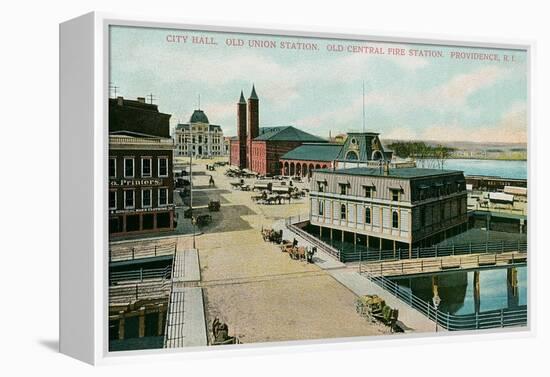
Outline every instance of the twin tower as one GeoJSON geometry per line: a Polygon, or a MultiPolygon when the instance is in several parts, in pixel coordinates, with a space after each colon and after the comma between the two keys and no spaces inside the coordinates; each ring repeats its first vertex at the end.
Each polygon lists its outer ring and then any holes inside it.
{"type": "Polygon", "coordinates": [[[237,134],[239,146],[239,161],[238,166],[242,169],[246,168],[250,169],[252,166],[252,142],[259,134],[259,100],[253,84],[251,93],[247,103],[245,100],[242,90],[241,92],[240,99],[238,103],[237,120],[237,134]]]}

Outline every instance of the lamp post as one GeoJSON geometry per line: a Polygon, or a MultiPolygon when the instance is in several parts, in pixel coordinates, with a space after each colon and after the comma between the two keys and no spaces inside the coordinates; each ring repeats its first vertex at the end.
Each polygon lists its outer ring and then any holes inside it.
{"type": "Polygon", "coordinates": [[[191,220],[193,227],[193,249],[196,249],[196,242],[195,237],[196,233],[195,228],[196,230],[196,217],[194,216],[192,216],[192,220],[191,220]]]}
{"type": "Polygon", "coordinates": [[[441,302],[441,298],[437,295],[434,295],[432,300],[435,310],[435,330],[437,333],[438,329],[438,308],[441,302]]]}

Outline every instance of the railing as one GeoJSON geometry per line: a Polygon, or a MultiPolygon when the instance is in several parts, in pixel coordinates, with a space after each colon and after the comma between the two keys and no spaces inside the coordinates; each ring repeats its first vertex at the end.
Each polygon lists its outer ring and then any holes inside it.
{"type": "Polygon", "coordinates": [[[476,254],[495,254],[514,251],[523,252],[527,251],[527,241],[493,241],[495,242],[479,243],[455,244],[442,246],[438,245],[423,248],[419,247],[408,249],[384,250],[366,249],[361,246],[356,247],[357,250],[343,252],[343,262],[354,261],[371,261],[413,259],[428,258],[434,258],[448,256],[454,256],[476,254]]]}
{"type": "Polygon", "coordinates": [[[444,245],[437,245],[429,247],[418,247],[410,249],[380,250],[360,245],[349,246],[345,249],[340,250],[337,245],[341,243],[336,241],[331,245],[295,225],[305,222],[309,220],[309,215],[300,214],[300,215],[289,217],[285,219],[285,225],[322,249],[329,250],[331,255],[343,262],[361,261],[374,262],[385,260],[400,260],[409,259],[432,258],[476,254],[495,254],[507,252],[527,252],[527,242],[519,240],[517,241],[497,241],[482,243],[471,243],[444,245]],[[349,249],[353,246],[353,250],[349,249]]]}
{"type": "Polygon", "coordinates": [[[436,323],[440,326],[450,331],[482,329],[499,328],[515,326],[525,326],[527,323],[527,306],[525,305],[512,309],[503,309],[463,315],[455,315],[440,311],[432,303],[424,301],[416,296],[410,291],[400,286],[396,283],[382,276],[376,276],[367,272],[362,272],[363,275],[389,293],[411,307],[417,310],[436,323]]]}
{"type": "Polygon", "coordinates": [[[289,229],[319,248],[333,257],[338,260],[341,260],[340,250],[337,249],[323,242],[309,233],[294,224],[309,220],[309,216],[305,217],[304,215],[297,215],[299,216],[292,217],[285,219],[285,223],[288,229],[289,229]]]}
{"type": "Polygon", "coordinates": [[[138,300],[149,299],[156,299],[168,297],[170,293],[171,283],[171,279],[164,279],[162,280],[157,280],[153,282],[136,283],[115,285],[109,287],[109,304],[127,304],[138,300]]]}
{"type": "Polygon", "coordinates": [[[118,247],[109,249],[109,262],[113,262],[131,260],[150,257],[162,256],[169,255],[173,255],[177,247],[177,242],[172,242],[174,243],[165,244],[135,247],[118,247]]]}
{"type": "Polygon", "coordinates": [[[144,280],[159,279],[163,280],[170,279],[172,270],[172,265],[169,265],[163,268],[153,268],[147,269],[141,268],[136,270],[115,272],[111,272],[109,275],[109,284],[114,285],[123,282],[136,281],[143,282],[144,280]]]}
{"type": "Polygon", "coordinates": [[[359,263],[359,271],[365,271],[374,275],[392,276],[416,274],[430,273],[456,269],[472,269],[495,266],[509,266],[526,264],[528,255],[524,252],[511,252],[502,254],[482,254],[452,257],[433,258],[416,260],[412,260],[390,261],[359,263]]]}

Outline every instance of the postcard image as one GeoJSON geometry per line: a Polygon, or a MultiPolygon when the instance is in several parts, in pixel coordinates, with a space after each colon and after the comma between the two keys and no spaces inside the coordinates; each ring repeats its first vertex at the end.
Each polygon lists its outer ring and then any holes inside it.
{"type": "Polygon", "coordinates": [[[528,328],[528,220],[527,159],[529,54],[524,49],[353,39],[111,25],[109,29],[108,168],[109,289],[108,306],[109,351],[196,347],[236,347],[247,344],[344,339],[386,339],[394,336],[528,328]]]}

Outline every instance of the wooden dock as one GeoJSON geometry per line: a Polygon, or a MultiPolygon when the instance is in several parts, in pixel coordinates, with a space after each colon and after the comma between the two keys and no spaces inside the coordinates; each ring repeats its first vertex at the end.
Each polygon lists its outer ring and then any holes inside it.
{"type": "Polygon", "coordinates": [[[527,263],[527,253],[523,252],[503,252],[505,253],[485,254],[477,254],[416,259],[409,259],[403,260],[361,263],[358,267],[361,272],[365,272],[373,276],[393,276],[416,275],[458,270],[465,270],[521,265],[527,263]]]}

